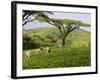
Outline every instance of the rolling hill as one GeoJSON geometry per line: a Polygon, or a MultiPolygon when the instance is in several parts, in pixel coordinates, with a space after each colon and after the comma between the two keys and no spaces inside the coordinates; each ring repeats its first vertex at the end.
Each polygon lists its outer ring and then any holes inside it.
{"type": "MultiPolygon", "coordinates": [[[[55,27],[45,27],[41,28],[37,28],[28,30],[23,30],[23,34],[27,34],[31,36],[34,35],[38,35],[42,37],[44,37],[49,34],[56,33],[54,34],[59,34],[59,32],[57,28],[55,27]]],[[[90,36],[90,32],[87,32],[83,30],[79,29],[76,29],[78,30],[73,30],[75,31],[71,32],[72,35],[83,36],[90,36]]]]}
{"type": "MultiPolygon", "coordinates": [[[[75,30],[69,34],[66,38],[66,42],[69,38],[72,42],[72,48],[70,49],[67,48],[67,42],[64,47],[62,51],[60,47],[59,48],[59,43],[56,43],[52,44],[49,42],[45,43],[47,44],[51,44],[49,45],[45,46],[50,48],[50,52],[48,53],[47,54],[45,50],[41,50],[40,52],[36,51],[40,48],[34,49],[35,48],[29,49],[27,49],[31,51],[30,55],[32,56],[30,58],[26,58],[25,56],[25,52],[28,50],[23,50],[24,53],[22,54],[24,55],[23,58],[23,69],[32,69],[47,68],[52,68],[67,67],[77,67],[90,66],[91,64],[90,48],[90,45],[87,44],[89,44],[90,40],[90,33],[88,32],[83,31],[79,30],[75,30]],[[85,44],[88,46],[83,47],[79,47],[80,43],[85,44]]],[[[23,34],[26,34],[30,36],[31,37],[33,37],[33,35],[38,35],[43,38],[45,39],[47,35],[51,35],[56,37],[59,33],[57,29],[58,28],[52,27],[43,27],[45,28],[40,28],[28,30],[23,30],[23,34]],[[56,36],[54,35],[56,34],[56,36]]],[[[38,40],[37,40],[38,42],[40,41],[38,40]]]]}

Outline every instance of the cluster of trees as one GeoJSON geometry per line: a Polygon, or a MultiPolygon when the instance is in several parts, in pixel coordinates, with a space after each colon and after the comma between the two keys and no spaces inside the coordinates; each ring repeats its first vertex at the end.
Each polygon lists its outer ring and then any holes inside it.
{"type": "Polygon", "coordinates": [[[34,49],[39,48],[44,46],[48,46],[47,45],[46,43],[50,44],[48,43],[52,44],[50,43],[56,43],[57,41],[58,40],[54,38],[56,37],[52,35],[53,34],[45,36],[45,38],[40,37],[42,36],[37,35],[29,36],[29,35],[24,33],[23,36],[23,48],[24,50],[29,49],[34,49]]]}
{"type": "Polygon", "coordinates": [[[23,48],[24,50],[28,49],[32,49],[35,48],[33,49],[38,48],[42,45],[38,42],[36,41],[40,41],[38,40],[40,39],[36,40],[37,39],[26,34],[23,34],[23,48]]]}
{"type": "MultiPolygon", "coordinates": [[[[84,23],[82,21],[67,19],[59,19],[51,18],[47,15],[49,14],[53,14],[52,15],[54,14],[51,12],[36,11],[32,11],[24,10],[23,13],[23,26],[29,22],[35,21],[36,20],[43,23],[45,22],[54,26],[57,28],[60,34],[61,44],[62,48],[63,48],[65,44],[65,40],[68,35],[69,34],[73,31],[81,26],[90,26],[90,24],[84,23]],[[31,16],[31,20],[30,18],[31,16]]],[[[49,38],[51,38],[50,36],[49,38]]]]}

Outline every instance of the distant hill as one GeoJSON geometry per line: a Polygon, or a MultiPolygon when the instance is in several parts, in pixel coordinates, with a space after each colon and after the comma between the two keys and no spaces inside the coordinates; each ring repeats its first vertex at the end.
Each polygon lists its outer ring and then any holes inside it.
{"type": "Polygon", "coordinates": [[[78,30],[86,32],[90,32],[91,31],[87,29],[83,29],[79,27],[78,30]]]}
{"type": "Polygon", "coordinates": [[[37,28],[28,30],[23,30],[23,33],[26,34],[31,35],[29,36],[34,35],[38,35],[42,37],[46,37],[45,36],[54,32],[58,32],[57,29],[58,28],[52,27],[45,27],[41,28],[37,28]]]}
{"type": "MultiPolygon", "coordinates": [[[[24,29],[23,32],[25,34],[27,34],[31,36],[32,35],[39,35],[43,37],[44,37],[49,34],[54,33],[60,34],[59,33],[59,32],[57,28],[55,27],[41,27],[43,28],[38,28],[27,30],[24,29]]],[[[78,29],[73,31],[72,33],[74,34],[81,33],[77,35],[82,35],[85,34],[83,35],[88,34],[90,33],[86,33],[89,31],[86,31],[80,28],[78,28],[78,29]]]]}

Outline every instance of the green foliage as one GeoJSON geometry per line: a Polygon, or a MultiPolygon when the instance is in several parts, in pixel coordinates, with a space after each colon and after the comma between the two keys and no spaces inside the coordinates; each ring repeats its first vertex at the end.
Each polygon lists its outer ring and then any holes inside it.
{"type": "MultiPolygon", "coordinates": [[[[46,36],[49,35],[54,37],[54,35],[53,35],[56,28],[52,27],[54,28],[43,28],[39,29],[41,28],[35,29],[35,34],[30,32],[34,32],[34,30],[27,30],[26,29],[25,34],[27,33],[27,35],[31,35],[31,36],[35,43],[35,41],[36,41],[44,46],[45,47],[43,48],[48,47],[50,48],[50,52],[48,53],[45,52],[47,51],[42,51],[42,50],[38,52],[38,51],[36,50],[41,48],[39,47],[36,49],[32,48],[31,50],[31,48],[27,49],[31,51],[30,55],[32,56],[29,58],[25,58],[27,57],[23,56],[23,69],[33,69],[46,68],[50,68],[67,67],[77,67],[90,66],[91,64],[90,47],[90,45],[88,45],[90,41],[90,35],[89,33],[77,30],[76,30],[71,33],[66,37],[66,41],[64,49],[62,51],[60,47],[59,48],[59,43],[55,43],[51,44],[51,42],[44,42],[44,43],[37,37],[36,36],[40,35],[38,36],[45,39],[46,39],[46,36]],[[70,43],[72,43],[72,48],[67,48],[67,44],[70,43]],[[86,46],[83,48],[80,47],[80,43],[82,43],[86,46]],[[35,38],[33,35],[36,35],[35,38]],[[69,41],[70,39],[71,41],[71,42],[69,41]]],[[[58,34],[60,33],[56,33],[54,34],[58,34]]],[[[58,40],[60,39],[58,38],[57,38],[58,40]]],[[[31,40],[29,39],[28,39],[26,40],[31,40]]],[[[25,49],[24,52],[26,51],[25,49]]]]}
{"type": "Polygon", "coordinates": [[[55,43],[57,42],[56,36],[52,34],[50,36],[50,34],[46,36],[47,37],[45,38],[50,40],[50,42],[55,43]]]}
{"type": "Polygon", "coordinates": [[[31,57],[29,59],[25,58],[23,58],[23,69],[32,69],[47,68],[53,68],[68,67],[78,67],[89,66],[91,65],[90,56],[90,48],[74,48],[71,50],[69,50],[65,48],[64,47],[63,51],[59,49],[55,48],[54,47],[50,53],[46,53],[41,51],[40,53],[36,53],[35,50],[31,52],[31,57]]]}
{"type": "Polygon", "coordinates": [[[23,48],[24,50],[27,49],[39,48],[41,46],[39,42],[37,42],[33,39],[32,38],[32,37],[25,34],[23,36],[23,48]]]}
{"type": "Polygon", "coordinates": [[[63,25],[73,24],[76,25],[82,26],[86,27],[84,26],[90,26],[90,24],[82,22],[83,21],[69,19],[65,18],[66,19],[61,19],[49,18],[38,18],[37,20],[40,22],[46,22],[52,25],[53,24],[54,25],[55,24],[64,26],[63,25]]]}

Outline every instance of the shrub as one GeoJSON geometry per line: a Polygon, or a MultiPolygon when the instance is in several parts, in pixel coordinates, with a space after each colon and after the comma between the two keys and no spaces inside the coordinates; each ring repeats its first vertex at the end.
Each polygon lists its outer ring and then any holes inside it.
{"type": "Polygon", "coordinates": [[[46,38],[47,38],[49,42],[56,43],[57,41],[56,37],[52,35],[47,35],[46,38]]]}
{"type": "Polygon", "coordinates": [[[32,37],[25,34],[23,36],[23,49],[29,49],[38,48],[42,45],[39,43],[34,41],[36,40],[32,39],[32,37]]]}

